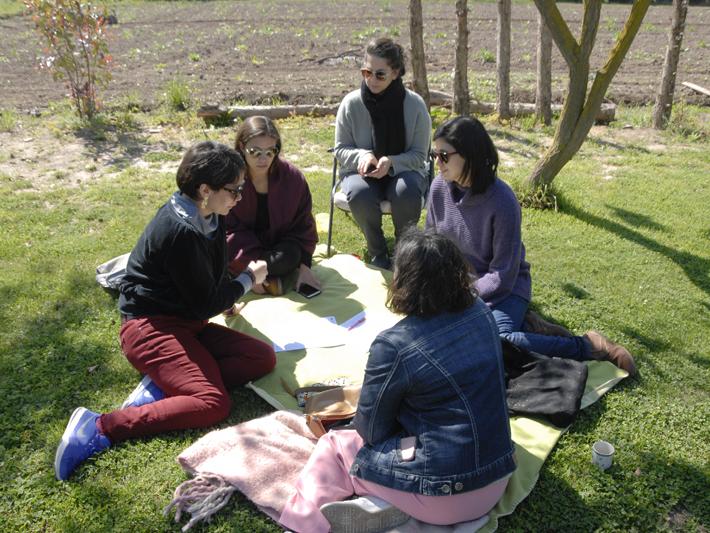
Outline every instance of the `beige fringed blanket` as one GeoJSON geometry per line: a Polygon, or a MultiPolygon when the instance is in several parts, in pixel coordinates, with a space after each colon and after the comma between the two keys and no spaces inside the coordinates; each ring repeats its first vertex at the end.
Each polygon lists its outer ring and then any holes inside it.
{"type": "Polygon", "coordinates": [[[185,471],[194,475],[193,479],[185,481],[176,489],[173,500],[165,511],[166,515],[174,508],[177,522],[183,512],[191,513],[192,518],[183,529],[184,532],[197,522],[208,518],[224,506],[234,491],[238,490],[276,521],[293,490],[298,476],[315,446],[316,439],[306,425],[304,417],[287,411],[277,411],[266,416],[224,429],[210,432],[180,454],[177,460],[185,471]]]}

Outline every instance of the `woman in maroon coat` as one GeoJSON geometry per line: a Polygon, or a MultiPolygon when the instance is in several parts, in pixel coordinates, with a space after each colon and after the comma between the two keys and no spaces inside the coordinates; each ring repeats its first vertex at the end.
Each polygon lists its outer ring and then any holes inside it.
{"type": "Polygon", "coordinates": [[[254,292],[267,291],[271,294],[278,295],[283,293],[282,277],[298,270],[296,289],[303,283],[320,289],[320,284],[311,270],[312,257],[318,238],[315,221],[312,212],[312,198],[306,179],[297,168],[279,157],[281,149],[281,138],[273,122],[265,116],[255,116],[245,119],[237,133],[235,147],[245,158],[247,165],[247,177],[241,200],[230,212],[226,219],[227,240],[231,272],[241,272],[250,261],[261,259],[267,261],[269,276],[263,287],[253,287],[254,292]]]}

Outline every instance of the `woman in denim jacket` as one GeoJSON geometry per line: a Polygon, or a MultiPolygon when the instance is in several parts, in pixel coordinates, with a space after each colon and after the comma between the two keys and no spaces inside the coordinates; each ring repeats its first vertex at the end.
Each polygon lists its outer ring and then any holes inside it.
{"type": "Polygon", "coordinates": [[[387,306],[406,317],[391,328],[380,333],[371,346],[355,421],[355,429],[331,431],[322,437],[298,480],[296,494],[289,500],[279,522],[296,531],[323,532],[348,527],[348,531],[375,531],[400,524],[411,516],[425,522],[443,525],[473,520],[487,513],[499,500],[515,467],[506,404],[501,346],[495,322],[485,303],[471,290],[473,281],[466,261],[451,240],[434,232],[411,229],[401,238],[396,250],[394,272],[387,306]],[[354,494],[367,497],[341,502],[354,494]]]}

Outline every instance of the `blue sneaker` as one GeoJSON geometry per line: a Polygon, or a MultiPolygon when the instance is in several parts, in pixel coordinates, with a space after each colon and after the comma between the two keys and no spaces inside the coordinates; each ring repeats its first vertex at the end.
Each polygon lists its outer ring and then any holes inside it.
{"type": "Polygon", "coordinates": [[[67,480],[78,465],[93,455],[109,447],[111,443],[107,437],[98,430],[96,424],[99,414],[82,407],[78,407],[73,413],[63,434],[55,455],[54,469],[56,478],[62,481],[67,480]]]}
{"type": "Polygon", "coordinates": [[[145,375],[136,388],[132,392],[124,402],[121,407],[122,409],[128,407],[136,407],[157,401],[165,398],[165,394],[151,379],[148,375],[145,375]]]}

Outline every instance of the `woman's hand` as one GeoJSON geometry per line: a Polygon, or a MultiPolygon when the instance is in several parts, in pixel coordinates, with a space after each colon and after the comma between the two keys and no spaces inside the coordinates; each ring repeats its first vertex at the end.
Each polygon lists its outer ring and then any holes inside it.
{"type": "Polygon", "coordinates": [[[371,167],[376,167],[378,163],[377,159],[375,157],[371,152],[367,152],[360,157],[357,168],[359,174],[363,176],[369,176],[368,171],[371,167]]]}
{"type": "Polygon", "coordinates": [[[251,271],[254,277],[254,285],[258,285],[263,284],[268,274],[268,268],[266,262],[262,260],[258,260],[250,262],[247,268],[251,271]]]}
{"type": "Polygon", "coordinates": [[[375,169],[369,173],[365,174],[366,177],[375,178],[380,179],[387,176],[392,164],[390,159],[386,156],[382,156],[377,163],[375,169]]]}
{"type": "Polygon", "coordinates": [[[298,277],[296,283],[296,289],[298,290],[302,284],[306,284],[318,289],[322,288],[321,284],[317,278],[316,278],[311,269],[304,264],[301,264],[299,267],[298,277]]]}

